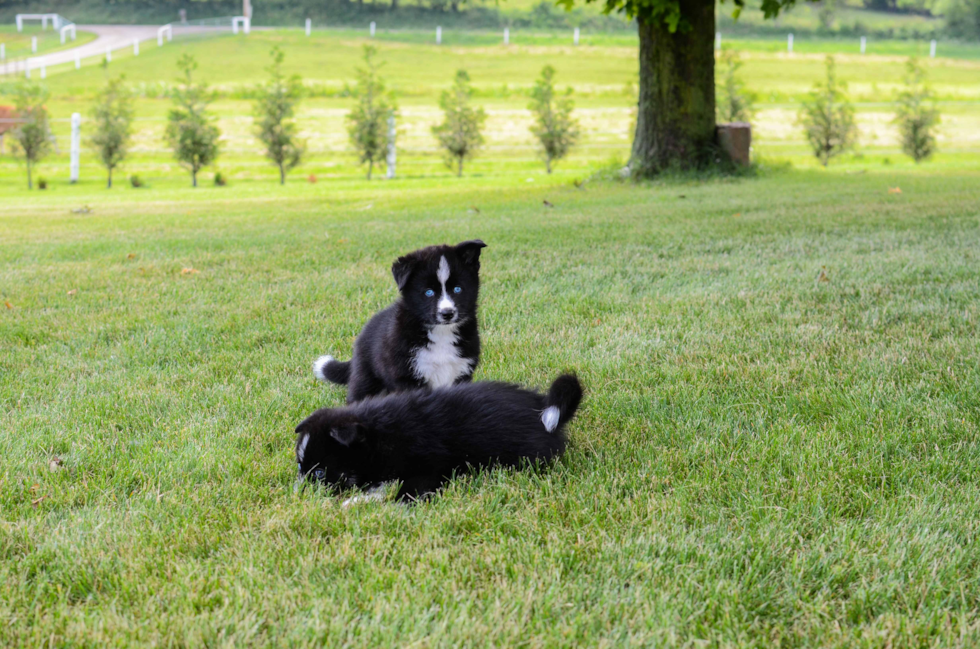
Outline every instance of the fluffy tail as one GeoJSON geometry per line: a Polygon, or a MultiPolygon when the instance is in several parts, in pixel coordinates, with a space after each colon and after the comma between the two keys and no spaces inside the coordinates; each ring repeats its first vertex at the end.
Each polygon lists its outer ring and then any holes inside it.
{"type": "Polygon", "coordinates": [[[348,383],[350,375],[350,362],[344,362],[338,361],[331,356],[325,355],[317,359],[313,365],[313,372],[317,379],[323,382],[332,382],[338,384],[344,385],[348,383]]]}
{"type": "Polygon", "coordinates": [[[580,383],[576,376],[571,374],[566,374],[558,377],[553,383],[546,398],[546,407],[542,413],[541,420],[548,432],[554,432],[571,420],[579,406],[583,395],[583,391],[580,383]]]}

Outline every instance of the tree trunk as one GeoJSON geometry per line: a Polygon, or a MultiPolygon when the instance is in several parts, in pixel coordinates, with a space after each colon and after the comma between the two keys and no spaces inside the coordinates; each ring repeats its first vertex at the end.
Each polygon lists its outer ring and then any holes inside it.
{"type": "Polygon", "coordinates": [[[27,168],[28,182],[29,190],[33,190],[32,177],[32,172],[31,163],[29,159],[27,161],[27,168]]]}
{"type": "Polygon", "coordinates": [[[367,175],[367,179],[370,180],[372,175],[373,167],[373,159],[369,161],[369,169],[367,175]]]}
{"type": "Polygon", "coordinates": [[[551,157],[546,157],[546,169],[548,174],[552,173],[551,161],[551,157]]]}
{"type": "Polygon", "coordinates": [[[108,170],[107,188],[111,190],[112,184],[112,170],[110,167],[108,170]]]}
{"type": "Polygon", "coordinates": [[[279,165],[280,175],[280,181],[281,185],[284,185],[285,179],[285,173],[283,165],[279,165]]]}
{"type": "Polygon", "coordinates": [[[688,167],[697,166],[706,161],[715,138],[715,91],[714,68],[715,0],[681,0],[681,14],[690,27],[685,31],[681,26],[672,34],[662,19],[638,20],[640,77],[637,122],[630,163],[631,173],[636,177],[650,177],[671,166],[688,167]]]}
{"type": "Polygon", "coordinates": [[[461,156],[458,160],[458,171],[457,176],[461,178],[463,167],[463,159],[461,156]]]}
{"type": "Polygon", "coordinates": [[[391,0],[391,10],[393,11],[397,10],[398,6],[398,0],[391,0]]]}
{"type": "Polygon", "coordinates": [[[197,184],[197,170],[192,170],[192,185],[195,189],[198,185],[197,184]]]}

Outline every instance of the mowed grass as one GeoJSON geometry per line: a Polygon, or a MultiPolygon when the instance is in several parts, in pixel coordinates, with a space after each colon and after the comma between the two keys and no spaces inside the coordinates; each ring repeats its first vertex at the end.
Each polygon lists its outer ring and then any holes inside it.
{"type": "Polygon", "coordinates": [[[13,196],[0,205],[0,644],[4,646],[774,646],[973,646],[980,640],[980,342],[980,172],[913,170],[767,172],[756,179],[628,185],[418,180],[278,185],[244,181],[234,187],[103,192],[91,188],[13,196]],[[484,238],[481,309],[484,354],[476,376],[541,386],[562,370],[577,370],[589,394],[569,431],[572,447],[556,466],[533,471],[500,471],[456,481],[431,501],[408,508],[388,502],[341,509],[338,499],[313,488],[294,494],[293,425],[315,408],[342,403],[342,390],[315,383],[309,362],[325,351],[346,357],[364,320],[396,296],[388,269],[393,258],[420,245],[484,238]],[[82,201],[93,207],[88,215],[69,212],[82,201]]]}

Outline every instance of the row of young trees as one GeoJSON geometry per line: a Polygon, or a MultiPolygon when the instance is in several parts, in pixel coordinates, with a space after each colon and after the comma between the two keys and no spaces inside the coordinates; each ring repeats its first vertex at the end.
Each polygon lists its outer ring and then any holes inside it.
{"type": "MultiPolygon", "coordinates": [[[[168,113],[164,138],[177,160],[191,172],[192,185],[196,188],[200,171],[216,162],[220,152],[220,132],[208,107],[215,97],[205,84],[194,82],[197,61],[186,53],[176,63],[182,72],[181,83],[172,90],[173,106],[168,113]]],[[[277,46],[272,51],[268,82],[259,89],[253,110],[256,137],[263,143],[265,156],[278,168],[281,183],[285,182],[286,174],[303,160],[307,145],[298,135],[294,116],[304,90],[299,76],[286,76],[282,69],[284,54],[277,46]]],[[[356,86],[352,91],[356,104],[347,116],[348,137],[361,162],[368,165],[367,176],[370,180],[374,167],[384,162],[389,142],[388,120],[397,114],[397,102],[380,75],[376,47],[365,46],[363,67],[357,70],[356,86]]],[[[483,129],[487,113],[471,105],[474,92],[466,70],[458,70],[452,89],[443,92],[439,101],[445,118],[431,130],[443,151],[447,165],[462,176],[464,162],[473,158],[484,144],[483,129]]],[[[133,99],[123,77],[108,79],[91,108],[92,134],[88,142],[107,171],[107,186],[111,189],[114,170],[126,159],[132,137],[133,99]]],[[[566,155],[579,137],[578,124],[572,116],[574,105],[569,87],[563,95],[555,89],[555,69],[546,65],[532,91],[529,107],[536,117],[531,130],[538,141],[549,174],[554,163],[566,155]]],[[[13,135],[27,163],[28,186],[33,189],[32,168],[49,152],[50,140],[46,107],[47,91],[43,85],[26,81],[20,86],[16,111],[23,121],[13,135]]]]}
{"type": "MultiPolygon", "coordinates": [[[[802,103],[798,121],[815,156],[824,167],[831,159],[853,148],[857,143],[857,130],[853,106],[846,95],[847,83],[837,78],[835,60],[831,55],[826,58],[826,77],[824,81],[817,82],[802,103]]],[[[907,61],[903,90],[896,96],[896,112],[893,122],[898,128],[902,150],[918,163],[931,157],[936,151],[936,131],[940,118],[933,94],[926,81],[925,70],[914,56],[907,61]]],[[[741,64],[736,52],[729,50],[722,53],[723,76],[716,89],[718,122],[752,121],[754,95],[746,89],[738,74],[741,64]]]]}

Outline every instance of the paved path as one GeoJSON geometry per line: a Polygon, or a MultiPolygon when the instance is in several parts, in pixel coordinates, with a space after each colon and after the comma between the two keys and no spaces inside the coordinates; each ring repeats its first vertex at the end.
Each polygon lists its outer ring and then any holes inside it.
{"type": "MultiPolygon", "coordinates": [[[[95,33],[98,38],[80,46],[40,56],[9,61],[0,66],[0,75],[17,73],[24,74],[28,64],[33,72],[41,67],[41,58],[47,66],[75,62],[76,52],[81,59],[92,57],[103,57],[108,49],[115,50],[125,48],[132,48],[134,39],[145,41],[156,39],[159,26],[153,25],[77,25],[77,30],[95,33]]],[[[220,31],[219,27],[182,26],[178,23],[174,25],[174,31],[183,34],[193,32],[220,31]]]]}

